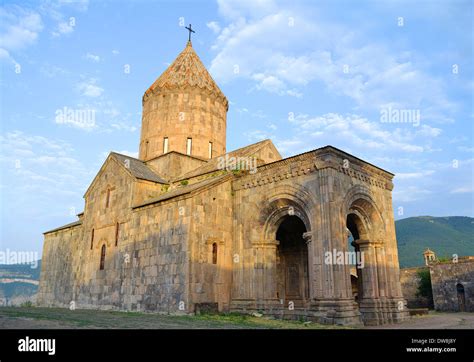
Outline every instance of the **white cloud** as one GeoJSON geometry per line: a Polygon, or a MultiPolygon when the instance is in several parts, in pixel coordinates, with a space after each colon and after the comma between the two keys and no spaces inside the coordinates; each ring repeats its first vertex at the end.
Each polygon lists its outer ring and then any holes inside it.
{"type": "Polygon", "coordinates": [[[81,92],[81,95],[89,97],[99,97],[103,94],[104,90],[104,89],[97,85],[97,80],[93,78],[81,82],[77,85],[77,89],[81,92]]]}
{"type": "Polygon", "coordinates": [[[400,173],[402,172],[397,173],[395,177],[396,177],[397,180],[414,179],[422,178],[428,176],[432,175],[434,172],[433,170],[429,170],[427,171],[416,172],[406,173],[400,173]]]}
{"type": "MultiPolygon", "coordinates": [[[[334,113],[330,113],[321,116],[311,117],[307,115],[297,115],[289,122],[298,130],[302,131],[306,134],[321,137],[325,137],[327,141],[332,140],[337,136],[337,140],[343,140],[348,147],[355,146],[359,149],[405,152],[422,152],[426,149],[413,141],[414,135],[407,130],[396,129],[392,131],[382,129],[381,124],[353,114],[346,115],[342,115],[334,113]]],[[[306,140],[311,142],[311,139],[306,140]]]]}
{"type": "Polygon", "coordinates": [[[399,203],[404,203],[411,202],[423,199],[432,194],[432,191],[423,188],[415,185],[411,185],[403,188],[395,188],[393,191],[393,198],[394,202],[399,203]]]}
{"type": "Polygon", "coordinates": [[[51,33],[53,37],[58,37],[64,34],[69,34],[73,32],[74,31],[75,21],[73,17],[72,19],[71,19],[67,21],[63,21],[58,23],[55,31],[52,31],[51,33]]]}
{"type": "Polygon", "coordinates": [[[218,34],[220,32],[221,28],[219,24],[215,21],[213,21],[206,23],[206,26],[210,29],[216,34],[218,34]]]}
{"type": "Polygon", "coordinates": [[[13,60],[11,57],[12,52],[22,49],[33,44],[37,41],[39,34],[43,29],[43,25],[41,17],[36,11],[25,10],[18,6],[13,7],[8,7],[0,8],[0,58],[9,59],[13,60]]]}
{"type": "Polygon", "coordinates": [[[213,47],[217,53],[211,63],[210,71],[219,82],[229,82],[239,78],[254,81],[256,89],[276,93],[280,95],[303,96],[303,87],[312,82],[321,82],[332,94],[349,97],[356,103],[357,107],[373,111],[389,106],[405,109],[421,109],[423,121],[452,122],[449,113],[455,109],[455,104],[449,101],[445,93],[443,81],[427,73],[425,64],[417,64],[415,54],[396,50],[382,43],[377,43],[366,39],[366,35],[356,29],[335,23],[330,23],[314,14],[305,14],[304,9],[294,10],[290,4],[278,5],[271,1],[219,1],[219,12],[230,21],[223,27],[213,47]]]}
{"type": "Polygon", "coordinates": [[[40,71],[45,77],[49,78],[53,78],[59,76],[64,76],[69,73],[68,71],[63,68],[53,65],[47,64],[45,64],[40,67],[40,71]]]}
{"type": "Polygon", "coordinates": [[[419,129],[418,134],[422,136],[429,137],[433,138],[439,136],[442,132],[442,130],[438,128],[431,127],[427,125],[422,125],[420,131],[419,129]]]}
{"type": "Polygon", "coordinates": [[[17,130],[0,135],[1,150],[0,155],[0,164],[2,168],[2,179],[8,188],[8,193],[3,196],[6,204],[15,205],[15,210],[20,210],[22,216],[31,221],[48,218],[53,214],[60,215],[63,219],[74,218],[83,205],[82,194],[93,175],[89,170],[91,165],[86,167],[82,162],[74,157],[74,150],[70,144],[61,140],[25,133],[17,130]],[[77,212],[70,212],[77,209],[77,212]]]}
{"type": "Polygon", "coordinates": [[[218,0],[218,5],[219,13],[223,16],[230,19],[234,19],[239,18],[243,16],[258,17],[262,16],[270,11],[274,11],[276,7],[274,0],[218,0]]]}
{"type": "Polygon", "coordinates": [[[469,186],[461,187],[457,188],[450,191],[451,194],[455,194],[472,193],[473,191],[473,186],[471,185],[467,185],[469,186]]]}
{"type": "Polygon", "coordinates": [[[88,52],[87,54],[86,52],[85,59],[89,60],[93,62],[100,62],[101,60],[100,56],[96,55],[93,54],[88,52]]]}
{"type": "Polygon", "coordinates": [[[40,11],[52,19],[55,23],[54,30],[50,31],[53,38],[57,38],[61,36],[71,34],[75,29],[77,20],[75,16],[70,16],[76,12],[84,12],[88,10],[89,0],[59,0],[55,1],[43,1],[39,7],[40,11]]]}
{"type": "Polygon", "coordinates": [[[459,146],[456,148],[460,151],[465,152],[472,152],[470,153],[474,152],[474,147],[470,146],[469,147],[467,146],[459,146]]]}
{"type": "Polygon", "coordinates": [[[120,131],[122,130],[130,132],[135,132],[137,129],[137,127],[130,125],[127,124],[123,122],[115,122],[117,123],[112,123],[111,126],[112,128],[120,131]]]}
{"type": "Polygon", "coordinates": [[[115,55],[117,55],[121,53],[119,51],[114,49],[113,51],[112,49],[112,54],[115,55]]]}

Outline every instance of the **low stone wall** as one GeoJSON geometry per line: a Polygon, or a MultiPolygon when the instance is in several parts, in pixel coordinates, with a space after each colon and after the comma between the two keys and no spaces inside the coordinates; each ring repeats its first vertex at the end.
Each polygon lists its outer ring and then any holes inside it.
{"type": "Polygon", "coordinates": [[[461,304],[464,304],[464,311],[470,312],[474,312],[474,259],[473,258],[460,259],[456,264],[452,262],[448,263],[430,264],[432,286],[435,309],[441,311],[461,311],[461,304]],[[462,285],[464,292],[464,296],[459,295],[457,288],[458,284],[462,285]]]}

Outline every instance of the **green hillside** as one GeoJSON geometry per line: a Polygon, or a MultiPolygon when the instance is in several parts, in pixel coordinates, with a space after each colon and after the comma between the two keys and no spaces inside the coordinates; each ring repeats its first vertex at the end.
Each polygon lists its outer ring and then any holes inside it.
{"type": "Polygon", "coordinates": [[[11,299],[17,297],[27,297],[32,296],[37,293],[38,286],[32,284],[20,282],[15,282],[11,283],[0,283],[0,298],[4,298],[11,299]]]}
{"type": "Polygon", "coordinates": [[[435,252],[438,257],[451,257],[453,253],[459,256],[474,255],[474,218],[458,216],[448,217],[441,217],[422,216],[418,217],[413,217],[396,221],[396,231],[398,244],[400,268],[418,266],[424,263],[422,254],[427,247],[435,252]]]}
{"type": "Polygon", "coordinates": [[[29,300],[33,300],[38,289],[38,284],[33,281],[38,281],[39,279],[41,268],[41,261],[39,261],[35,268],[33,264],[12,264],[8,265],[4,264],[0,264],[0,305],[7,303],[10,305],[19,305],[29,300]]]}

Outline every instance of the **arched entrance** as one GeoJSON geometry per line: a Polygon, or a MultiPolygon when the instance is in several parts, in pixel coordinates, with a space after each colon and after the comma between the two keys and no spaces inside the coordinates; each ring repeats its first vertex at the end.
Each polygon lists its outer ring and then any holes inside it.
{"type": "MultiPolygon", "coordinates": [[[[360,247],[357,241],[360,240],[363,227],[360,220],[359,216],[353,213],[347,215],[346,221],[347,235],[348,249],[352,252],[360,253],[360,247]]],[[[356,302],[360,303],[363,297],[363,290],[362,286],[363,280],[362,271],[358,265],[354,265],[356,266],[351,266],[351,279],[352,291],[353,297],[356,302]]]]}
{"type": "Polygon", "coordinates": [[[276,233],[276,238],[279,242],[277,249],[277,298],[287,306],[292,301],[295,307],[303,306],[310,299],[309,294],[308,250],[303,234],[307,231],[304,222],[298,217],[294,215],[285,217],[279,226],[276,233]]]}
{"type": "Polygon", "coordinates": [[[458,307],[460,312],[465,312],[465,295],[464,286],[460,283],[459,282],[456,286],[458,302],[458,307]]]}

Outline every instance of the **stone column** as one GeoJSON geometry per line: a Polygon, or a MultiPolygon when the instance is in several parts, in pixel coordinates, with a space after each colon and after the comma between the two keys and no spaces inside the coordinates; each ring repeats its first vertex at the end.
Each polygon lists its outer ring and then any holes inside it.
{"type": "Polygon", "coordinates": [[[356,241],[359,246],[360,252],[363,253],[364,262],[364,266],[361,270],[363,283],[362,285],[363,291],[363,299],[372,299],[377,298],[378,294],[378,288],[376,262],[376,258],[374,248],[372,243],[368,240],[358,240],[356,241]]]}
{"type": "Polygon", "coordinates": [[[378,242],[374,244],[375,250],[377,267],[378,283],[379,297],[386,297],[387,295],[386,290],[387,286],[386,271],[386,265],[385,252],[384,247],[382,242],[378,242]]]}
{"type": "Polygon", "coordinates": [[[313,270],[313,252],[314,254],[313,247],[312,238],[313,236],[311,231],[310,231],[303,233],[303,238],[305,241],[307,246],[308,264],[308,272],[309,292],[309,296],[307,296],[310,300],[315,297],[314,296],[314,288],[313,281],[315,277],[313,270]]]}
{"type": "Polygon", "coordinates": [[[332,266],[324,263],[324,252],[331,252],[333,247],[332,243],[331,224],[331,207],[330,203],[331,199],[332,179],[330,176],[330,169],[323,169],[319,171],[319,192],[321,203],[319,206],[319,213],[315,214],[316,217],[315,224],[320,235],[317,236],[321,239],[321,253],[322,251],[321,260],[321,272],[320,277],[322,280],[322,292],[321,299],[334,299],[334,270],[332,266]]]}
{"type": "Polygon", "coordinates": [[[256,296],[257,301],[277,301],[277,274],[276,257],[277,247],[279,244],[279,240],[261,240],[263,241],[253,243],[256,254],[256,258],[254,264],[256,280],[254,281],[255,285],[256,296]]]}

